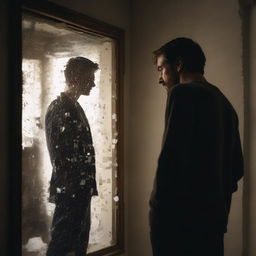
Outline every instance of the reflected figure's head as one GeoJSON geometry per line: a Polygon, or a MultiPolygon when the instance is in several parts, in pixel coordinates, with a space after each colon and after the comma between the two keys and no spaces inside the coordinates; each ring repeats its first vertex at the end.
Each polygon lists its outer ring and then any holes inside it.
{"type": "Polygon", "coordinates": [[[98,64],[93,62],[90,60],[86,58],[82,57],[76,57],[68,60],[64,72],[68,89],[68,90],[72,90],[78,97],[81,95],[89,95],[91,90],[95,85],[94,81],[95,79],[95,73],[99,68],[98,64]]]}
{"type": "Polygon", "coordinates": [[[171,88],[176,84],[180,82],[180,75],[185,73],[204,75],[204,68],[206,60],[204,53],[201,48],[200,45],[191,39],[187,38],[177,38],[168,42],[153,52],[154,56],[154,61],[160,74],[159,79],[159,83],[166,87],[167,91],[171,88]]]}

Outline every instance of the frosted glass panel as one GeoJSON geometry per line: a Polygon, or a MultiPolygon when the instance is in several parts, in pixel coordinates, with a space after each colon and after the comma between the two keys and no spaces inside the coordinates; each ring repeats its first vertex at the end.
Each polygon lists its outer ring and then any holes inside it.
{"type": "Polygon", "coordinates": [[[75,31],[63,24],[50,21],[32,15],[24,14],[23,19],[23,59],[22,63],[23,81],[23,92],[22,97],[23,101],[22,118],[22,181],[22,256],[33,255],[37,256],[45,254],[49,242],[51,238],[50,231],[55,204],[49,202],[49,184],[52,173],[52,168],[47,147],[45,133],[45,117],[48,106],[55,99],[65,90],[66,84],[64,74],[65,65],[70,58],[80,56],[87,58],[99,65],[99,69],[95,74],[95,85],[89,96],[81,96],[78,100],[87,117],[91,130],[96,159],[96,179],[98,191],[98,196],[93,196],[91,206],[91,225],[88,252],[93,252],[116,244],[116,214],[119,198],[117,191],[117,153],[118,133],[117,129],[115,69],[114,57],[115,55],[113,39],[97,36],[79,31],[75,31]]]}

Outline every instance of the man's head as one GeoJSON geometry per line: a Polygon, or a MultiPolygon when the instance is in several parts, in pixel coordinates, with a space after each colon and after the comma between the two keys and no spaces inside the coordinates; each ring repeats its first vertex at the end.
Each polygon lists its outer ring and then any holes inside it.
{"type": "Polygon", "coordinates": [[[154,56],[154,61],[160,74],[159,83],[165,86],[168,90],[176,84],[180,82],[180,74],[185,73],[204,74],[204,68],[206,60],[205,56],[201,48],[197,43],[190,39],[186,38],[177,38],[160,47],[160,48],[153,52],[154,56]]]}
{"type": "Polygon", "coordinates": [[[90,93],[91,88],[95,86],[94,81],[95,77],[94,74],[99,67],[97,63],[95,63],[88,59],[83,57],[76,57],[68,60],[66,67],[64,71],[65,76],[67,85],[69,88],[73,88],[77,93],[79,95],[89,95],[90,93]]]}

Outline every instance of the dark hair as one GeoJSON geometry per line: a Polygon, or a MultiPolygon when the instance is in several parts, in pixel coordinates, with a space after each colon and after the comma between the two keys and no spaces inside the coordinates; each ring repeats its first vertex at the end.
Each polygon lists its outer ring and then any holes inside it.
{"type": "Polygon", "coordinates": [[[88,73],[92,71],[95,71],[100,68],[99,67],[97,63],[95,63],[90,60],[86,58],[82,57],[78,56],[80,57],[70,58],[68,61],[65,68],[64,72],[67,84],[69,85],[73,84],[79,79],[81,74],[88,73]]]}
{"type": "Polygon", "coordinates": [[[189,72],[198,73],[204,74],[204,68],[206,60],[205,56],[201,48],[198,43],[197,43],[191,39],[187,38],[177,38],[165,44],[158,49],[153,52],[154,56],[154,61],[156,64],[157,57],[161,55],[164,55],[167,59],[169,64],[171,65],[175,65],[181,62],[182,66],[182,70],[180,71],[185,71],[189,72]]]}

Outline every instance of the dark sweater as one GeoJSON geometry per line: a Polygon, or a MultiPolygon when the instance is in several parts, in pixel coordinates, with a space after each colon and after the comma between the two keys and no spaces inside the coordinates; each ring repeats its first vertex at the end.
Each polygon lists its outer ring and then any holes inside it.
{"type": "Polygon", "coordinates": [[[230,208],[232,193],[237,190],[237,182],[243,175],[243,159],[238,128],[238,118],[234,109],[230,103],[217,87],[207,83],[195,82],[196,83],[180,84],[175,86],[168,97],[166,109],[165,123],[165,127],[161,152],[159,157],[154,186],[150,201],[151,210],[155,218],[163,219],[163,225],[168,225],[175,230],[182,230],[215,231],[226,232],[226,230],[230,208]]]}

